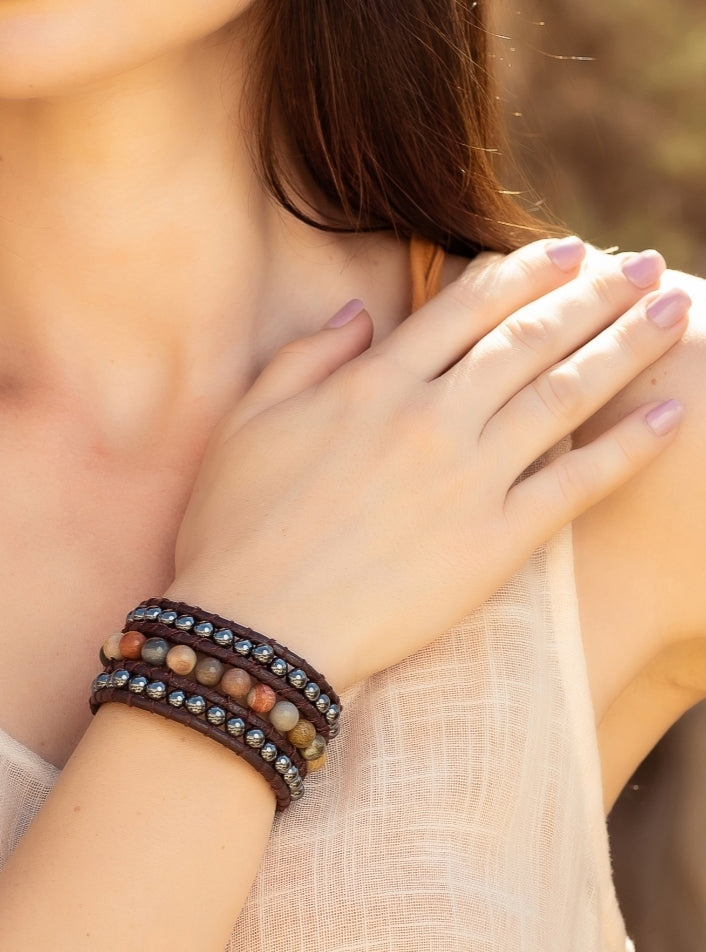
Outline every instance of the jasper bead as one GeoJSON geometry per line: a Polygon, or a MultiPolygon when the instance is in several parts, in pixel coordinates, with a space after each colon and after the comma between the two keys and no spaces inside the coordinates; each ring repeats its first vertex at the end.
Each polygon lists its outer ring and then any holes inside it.
{"type": "Polygon", "coordinates": [[[142,647],[147,640],[146,636],[139,632],[135,631],[129,631],[122,635],[119,644],[119,649],[124,659],[135,660],[140,660],[142,647]]]}
{"type": "Polygon", "coordinates": [[[296,727],[299,720],[299,712],[295,705],[286,700],[277,702],[270,712],[269,717],[271,723],[280,733],[286,733],[296,727]]]}
{"type": "Polygon", "coordinates": [[[141,659],[147,663],[157,666],[163,666],[170,648],[169,644],[164,638],[154,637],[146,640],[141,649],[141,659]]]}
{"type": "Polygon", "coordinates": [[[322,736],[317,734],[312,741],[311,744],[301,750],[301,754],[304,759],[308,761],[312,761],[316,760],[324,754],[326,750],[326,741],[322,736]]]}
{"type": "Polygon", "coordinates": [[[176,645],[170,648],[166,657],[166,663],[168,668],[176,674],[181,676],[185,676],[191,673],[194,669],[198,659],[195,651],[187,645],[176,645]]]}
{"type": "Polygon", "coordinates": [[[266,713],[272,710],[276,703],[276,695],[272,688],[267,685],[260,683],[256,683],[247,695],[247,704],[255,713],[266,713]]]}
{"type": "Polygon", "coordinates": [[[238,668],[228,668],[222,676],[220,688],[223,692],[234,699],[244,701],[247,697],[253,685],[252,679],[246,671],[238,668]]]}
{"type": "Polygon", "coordinates": [[[217,658],[205,657],[199,660],[195,666],[194,671],[195,678],[200,684],[211,687],[218,684],[224,672],[224,666],[217,658]]]}
{"type": "Polygon", "coordinates": [[[102,646],[102,650],[106,658],[113,660],[122,660],[123,656],[120,650],[120,642],[123,636],[121,632],[115,632],[108,637],[102,646]]]}
{"type": "Polygon", "coordinates": [[[315,726],[311,722],[304,720],[300,720],[296,726],[287,733],[288,738],[293,745],[298,748],[306,748],[312,743],[317,735],[315,726]]]}
{"type": "Polygon", "coordinates": [[[324,752],[321,756],[313,760],[308,760],[307,765],[308,773],[322,769],[325,764],[326,760],[326,753],[324,752]]]}

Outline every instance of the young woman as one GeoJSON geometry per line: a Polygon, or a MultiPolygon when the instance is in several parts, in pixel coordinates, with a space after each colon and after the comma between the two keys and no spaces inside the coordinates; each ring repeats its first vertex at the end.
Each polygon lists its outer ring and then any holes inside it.
{"type": "Polygon", "coordinates": [[[602,813],[646,749],[702,692],[700,633],[706,612],[699,576],[704,537],[701,336],[698,319],[682,343],[690,297],[660,281],[665,265],[656,252],[612,258],[594,253],[584,269],[581,241],[535,242],[501,257],[539,233],[497,186],[489,157],[495,145],[482,8],[449,0],[337,3],[326,0],[61,0],[14,0],[0,9],[0,318],[2,322],[3,524],[0,832],[6,857],[37,814],[0,876],[0,950],[239,949],[614,949],[626,943],[612,889],[602,813]],[[321,776],[311,779],[306,799],[275,821],[271,789],[244,759],[177,723],[106,703],[92,721],[86,703],[100,645],[138,600],[165,593],[272,635],[309,660],[344,694],[344,727],[321,776]],[[673,441],[660,460],[577,521],[573,545],[564,524],[633,476],[673,441]],[[562,438],[579,427],[573,452],[562,438]]]}

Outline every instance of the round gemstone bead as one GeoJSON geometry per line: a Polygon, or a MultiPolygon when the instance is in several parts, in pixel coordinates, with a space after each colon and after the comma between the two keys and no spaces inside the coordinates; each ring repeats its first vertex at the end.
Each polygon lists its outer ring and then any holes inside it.
{"type": "Polygon", "coordinates": [[[138,675],[131,678],[128,688],[133,693],[140,694],[144,693],[148,683],[147,677],[138,675]]]}
{"type": "Polygon", "coordinates": [[[326,753],[324,752],[321,756],[313,760],[309,760],[307,763],[308,773],[314,772],[320,770],[325,765],[326,759],[326,753]]]}
{"type": "Polygon", "coordinates": [[[282,754],[275,760],[274,765],[275,769],[278,773],[283,775],[292,765],[290,758],[287,756],[282,754]]]}
{"type": "Polygon", "coordinates": [[[139,660],[141,656],[141,649],[147,639],[141,632],[133,631],[129,631],[122,635],[119,644],[119,649],[124,659],[135,660],[139,660]]]}
{"type": "Polygon", "coordinates": [[[246,743],[251,747],[257,749],[261,748],[265,744],[266,740],[264,733],[258,729],[251,729],[246,733],[245,738],[246,743]]]}
{"type": "Polygon", "coordinates": [[[115,632],[110,635],[103,644],[102,649],[103,652],[106,657],[111,660],[122,660],[123,656],[120,650],[120,642],[123,636],[122,632],[115,632]]]}
{"type": "Polygon", "coordinates": [[[266,713],[272,710],[276,703],[276,695],[272,688],[267,685],[258,682],[254,684],[247,696],[247,703],[250,708],[257,713],[266,713]]]}
{"type": "Polygon", "coordinates": [[[222,677],[220,686],[222,691],[231,698],[244,702],[253,685],[252,679],[246,671],[238,668],[227,668],[222,677]]]}
{"type": "Polygon", "coordinates": [[[278,677],[284,677],[287,673],[287,663],[281,658],[275,658],[270,665],[270,671],[278,677]]]}
{"type": "Polygon", "coordinates": [[[218,645],[222,647],[229,647],[233,642],[233,633],[228,629],[218,629],[213,634],[213,641],[218,645]]]}
{"type": "Polygon", "coordinates": [[[184,615],[176,618],[174,625],[177,629],[186,631],[190,631],[194,627],[195,621],[193,617],[188,615],[184,615]]]}
{"type": "Polygon", "coordinates": [[[304,759],[308,761],[316,760],[324,754],[326,750],[326,741],[322,736],[317,734],[309,745],[305,748],[301,749],[301,754],[304,759]]]}
{"type": "Polygon", "coordinates": [[[234,644],[234,650],[240,655],[244,657],[249,656],[251,652],[253,647],[252,643],[247,639],[242,639],[234,644]]]}
{"type": "Polygon", "coordinates": [[[159,618],[159,622],[166,625],[173,625],[178,617],[177,612],[171,610],[167,610],[160,613],[159,618]]]}
{"type": "Polygon", "coordinates": [[[128,685],[130,678],[130,673],[124,669],[119,669],[112,673],[112,680],[113,686],[120,688],[124,688],[128,685]]]}
{"type": "Polygon", "coordinates": [[[201,685],[212,687],[218,684],[225,670],[224,666],[218,659],[210,657],[202,657],[196,664],[194,670],[194,677],[201,685]]]}
{"type": "Polygon", "coordinates": [[[141,659],[147,663],[157,666],[163,665],[170,649],[170,645],[165,639],[157,637],[147,638],[141,649],[141,659]]]}
{"type": "Polygon", "coordinates": [[[99,658],[100,662],[104,667],[108,667],[110,664],[110,659],[106,655],[103,649],[102,645],[99,651],[99,658]]]}
{"type": "Polygon", "coordinates": [[[187,697],[186,704],[186,708],[191,714],[200,715],[204,713],[206,708],[206,704],[203,698],[199,695],[187,697]]]}
{"type": "Polygon", "coordinates": [[[260,750],[260,755],[266,762],[273,762],[277,758],[278,754],[277,747],[270,742],[266,742],[260,750]]]}
{"type": "Polygon", "coordinates": [[[300,669],[294,669],[288,673],[288,679],[291,685],[298,689],[302,689],[307,684],[308,680],[307,675],[300,669]]]}
{"type": "Polygon", "coordinates": [[[295,705],[287,700],[276,702],[269,714],[270,721],[277,730],[284,734],[296,727],[299,720],[299,712],[295,705]]]}
{"type": "Polygon", "coordinates": [[[198,659],[195,651],[187,645],[174,645],[169,650],[166,657],[166,664],[168,668],[176,674],[181,676],[185,676],[191,673],[196,665],[198,659]]]}
{"type": "Polygon", "coordinates": [[[226,717],[226,713],[224,709],[219,706],[213,706],[208,709],[206,715],[207,721],[211,724],[218,726],[224,724],[226,717]]]}
{"type": "Polygon", "coordinates": [[[245,730],[245,723],[243,719],[235,717],[236,718],[229,718],[226,723],[226,731],[232,736],[238,737],[242,736],[245,730]]]}
{"type": "Polygon", "coordinates": [[[154,681],[146,685],[145,692],[150,699],[157,700],[163,699],[166,695],[166,685],[161,681],[154,681]]]}
{"type": "Polygon", "coordinates": [[[303,692],[305,696],[309,701],[314,702],[319,698],[320,694],[320,688],[314,682],[310,682],[306,684],[303,692]]]}
{"type": "Polygon", "coordinates": [[[186,699],[186,693],[180,690],[176,690],[171,692],[168,696],[168,701],[171,706],[179,708],[184,706],[186,699]]]}
{"type": "Polygon", "coordinates": [[[309,746],[317,735],[315,726],[311,722],[301,719],[296,726],[287,733],[288,738],[293,745],[298,748],[305,748],[309,746]]]}
{"type": "Polygon", "coordinates": [[[161,608],[158,606],[150,606],[145,609],[144,618],[145,621],[154,622],[158,621],[161,613],[161,608]]]}
{"type": "Polygon", "coordinates": [[[275,655],[274,650],[270,645],[259,645],[252,649],[252,656],[259,664],[268,665],[273,661],[275,655]]]}
{"type": "Polygon", "coordinates": [[[210,637],[213,633],[215,627],[209,622],[205,621],[199,623],[194,626],[194,633],[200,636],[206,637],[210,637]]]}

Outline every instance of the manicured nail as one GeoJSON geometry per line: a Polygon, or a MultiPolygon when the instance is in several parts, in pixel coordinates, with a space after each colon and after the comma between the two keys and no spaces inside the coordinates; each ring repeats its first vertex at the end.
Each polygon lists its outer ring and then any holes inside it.
{"type": "Polygon", "coordinates": [[[684,415],[684,407],[680,402],[674,399],[670,399],[648,412],[645,418],[647,423],[656,435],[663,436],[673,431],[681,421],[684,415]]]}
{"type": "Polygon", "coordinates": [[[630,257],[622,264],[622,271],[626,278],[637,287],[641,289],[647,288],[656,282],[665,270],[666,264],[661,254],[654,250],[648,250],[630,257]]]}
{"type": "Polygon", "coordinates": [[[575,236],[554,240],[547,246],[546,251],[547,255],[554,265],[563,271],[573,271],[585,258],[586,250],[584,242],[579,238],[575,236]]]}
{"type": "Polygon", "coordinates": [[[692,302],[688,294],[680,289],[671,289],[653,300],[646,309],[647,317],[660,328],[668,328],[679,322],[686,314],[691,306],[692,302]]]}
{"type": "Polygon", "coordinates": [[[341,327],[348,323],[352,320],[364,309],[364,305],[362,301],[358,299],[353,299],[346,304],[337,312],[329,320],[325,325],[326,328],[336,328],[341,327]]]}

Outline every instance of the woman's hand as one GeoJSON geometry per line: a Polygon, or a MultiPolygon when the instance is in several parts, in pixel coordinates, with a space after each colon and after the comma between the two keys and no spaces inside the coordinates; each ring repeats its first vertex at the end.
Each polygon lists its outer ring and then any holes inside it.
{"type": "Polygon", "coordinates": [[[494,592],[544,539],[639,470],[666,445],[682,413],[679,405],[654,403],[637,409],[590,445],[563,455],[519,483],[518,478],[533,461],[582,423],[682,336],[690,300],[682,291],[644,293],[657,283],[665,264],[655,252],[618,259],[596,254],[589,270],[561,288],[544,242],[471,270],[369,350],[370,319],[363,311],[346,324],[284,348],[237,410],[219,427],[208,450],[177,541],[176,578],[169,594],[225,615],[279,639],[318,665],[338,690],[397,661],[431,641],[494,592]]]}

